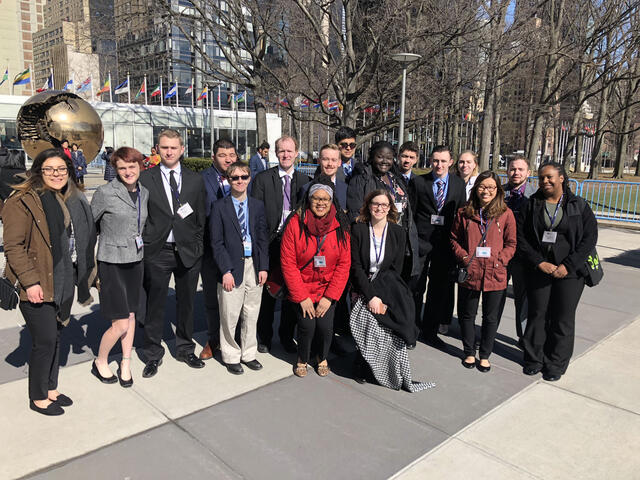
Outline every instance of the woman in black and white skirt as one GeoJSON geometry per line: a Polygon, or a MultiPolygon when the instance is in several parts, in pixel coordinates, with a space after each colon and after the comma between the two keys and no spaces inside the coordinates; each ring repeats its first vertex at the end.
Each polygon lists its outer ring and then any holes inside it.
{"type": "Polygon", "coordinates": [[[148,190],[140,184],[138,180],[143,162],[143,155],[135,149],[128,147],[122,147],[112,153],[110,161],[118,176],[105,185],[99,187],[92,198],[91,207],[99,232],[99,240],[97,258],[100,283],[100,302],[102,315],[113,323],[101,339],[98,355],[92,365],[92,374],[104,383],[114,383],[119,381],[122,387],[130,387],[133,383],[130,367],[130,361],[135,329],[135,319],[143,278],[143,253],[142,232],[147,216],[148,190]],[[108,354],[120,338],[122,347],[122,359],[116,380],[108,365],[108,354]]]}
{"type": "Polygon", "coordinates": [[[431,387],[432,383],[416,383],[412,381],[406,345],[415,343],[417,331],[414,321],[414,304],[408,287],[401,277],[407,234],[398,223],[398,215],[393,198],[386,189],[376,189],[368,194],[352,229],[351,246],[352,263],[351,268],[352,291],[355,296],[350,321],[351,330],[358,348],[355,370],[356,381],[363,384],[370,368],[377,382],[384,386],[395,389],[403,388],[412,392],[431,387]]]}

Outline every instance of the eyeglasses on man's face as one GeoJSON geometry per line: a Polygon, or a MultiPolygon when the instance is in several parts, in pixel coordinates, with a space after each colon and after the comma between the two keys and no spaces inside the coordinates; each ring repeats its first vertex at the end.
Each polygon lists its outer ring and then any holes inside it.
{"type": "Polygon", "coordinates": [[[348,143],[346,142],[342,142],[337,146],[342,149],[355,149],[357,145],[355,142],[348,143]]]}
{"type": "Polygon", "coordinates": [[[228,177],[229,180],[233,182],[236,182],[240,180],[246,181],[247,180],[250,178],[250,175],[239,175],[237,176],[232,176],[228,177]]]}
{"type": "Polygon", "coordinates": [[[55,174],[64,175],[68,174],[68,168],[65,166],[56,168],[47,166],[42,168],[42,172],[44,175],[51,176],[55,174]]]}

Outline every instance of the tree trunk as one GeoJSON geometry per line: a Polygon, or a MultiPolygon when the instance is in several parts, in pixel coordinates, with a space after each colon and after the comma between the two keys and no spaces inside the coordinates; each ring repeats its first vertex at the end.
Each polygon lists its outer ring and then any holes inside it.
{"type": "Polygon", "coordinates": [[[604,128],[607,120],[609,96],[609,93],[611,89],[611,83],[602,90],[600,102],[600,106],[598,115],[594,146],[591,153],[590,166],[590,170],[588,176],[589,179],[597,179],[599,173],[598,169],[599,165],[598,159],[604,138],[604,128]]]}
{"type": "Polygon", "coordinates": [[[261,89],[256,89],[254,92],[254,103],[256,119],[256,135],[257,147],[264,141],[268,141],[268,131],[266,113],[267,115],[265,96],[261,89]]]}
{"type": "MultiPolygon", "coordinates": [[[[578,134],[577,138],[576,153],[576,157],[575,172],[578,173],[582,173],[582,162],[583,150],[584,136],[578,134]]],[[[579,130],[580,126],[578,126],[579,130]]]]}
{"type": "MultiPolygon", "coordinates": [[[[578,135],[578,131],[581,118],[581,110],[580,104],[574,113],[569,130],[569,137],[566,144],[563,154],[563,158],[562,162],[566,171],[569,171],[571,156],[573,149],[577,142],[582,139],[578,135]]],[[[576,148],[576,171],[578,171],[578,164],[579,162],[576,148]]]]}
{"type": "Polygon", "coordinates": [[[639,69],[640,61],[636,58],[631,71],[632,78],[627,82],[627,91],[625,97],[625,107],[623,112],[622,127],[622,132],[619,136],[617,144],[616,157],[614,170],[612,178],[623,179],[625,159],[627,158],[627,152],[631,133],[629,133],[632,123],[632,116],[633,100],[638,87],[638,79],[637,75],[639,69]]]}
{"type": "Polygon", "coordinates": [[[492,153],[493,162],[492,163],[492,171],[497,172],[500,167],[501,143],[500,131],[501,111],[501,96],[502,90],[501,86],[496,86],[494,100],[494,118],[493,125],[494,135],[492,153]]]}
{"type": "Polygon", "coordinates": [[[528,147],[528,157],[529,163],[532,169],[537,168],[537,164],[538,152],[540,149],[541,158],[541,162],[543,153],[541,150],[541,146],[543,133],[544,123],[544,116],[538,113],[534,120],[534,123],[530,138],[530,144],[528,147]]]}
{"type": "Polygon", "coordinates": [[[460,125],[463,115],[460,103],[461,95],[461,49],[456,47],[455,54],[456,59],[455,76],[455,80],[452,117],[453,123],[451,131],[452,133],[452,154],[456,159],[459,155],[461,150],[460,147],[460,125]]]}

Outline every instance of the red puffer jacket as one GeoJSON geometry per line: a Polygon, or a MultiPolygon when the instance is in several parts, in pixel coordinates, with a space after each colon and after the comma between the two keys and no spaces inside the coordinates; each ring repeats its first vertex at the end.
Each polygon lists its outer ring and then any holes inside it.
{"type": "Polygon", "coordinates": [[[326,267],[315,267],[313,260],[303,271],[299,270],[311,259],[316,255],[318,240],[313,236],[306,237],[305,233],[300,231],[299,217],[296,213],[289,221],[283,235],[281,245],[281,268],[289,292],[288,297],[291,302],[299,303],[309,297],[316,304],[323,296],[329,299],[337,301],[341,296],[348,280],[351,260],[350,247],[350,239],[347,232],[345,242],[338,242],[336,231],[339,225],[338,220],[334,219],[319,254],[325,256],[326,267]]]}
{"type": "MultiPolygon", "coordinates": [[[[492,220],[487,233],[486,246],[491,247],[491,255],[488,259],[475,257],[467,269],[469,275],[468,279],[462,286],[468,289],[479,291],[499,291],[507,288],[507,265],[515,253],[517,240],[515,219],[511,210],[507,209],[502,215],[492,220]]],[[[459,209],[454,220],[450,243],[459,266],[467,265],[476,248],[482,239],[479,216],[477,215],[470,219],[463,215],[463,209],[459,209]]]]}

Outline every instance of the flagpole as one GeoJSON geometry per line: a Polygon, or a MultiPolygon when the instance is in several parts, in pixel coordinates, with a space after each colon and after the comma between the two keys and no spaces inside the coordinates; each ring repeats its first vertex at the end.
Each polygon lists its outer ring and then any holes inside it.
{"type": "Polygon", "coordinates": [[[144,75],[143,83],[144,87],[144,91],[145,107],[147,104],[147,77],[145,73],[144,75]]]}
{"type": "Polygon", "coordinates": [[[34,87],[34,78],[32,64],[29,63],[29,70],[31,78],[30,79],[31,91],[31,95],[33,96],[35,92],[34,87]]]}
{"type": "Polygon", "coordinates": [[[55,90],[55,84],[54,75],[53,66],[50,67],[51,83],[51,89],[54,90],[55,90]]]}
{"type": "MultiPolygon", "coordinates": [[[[209,104],[210,106],[210,125],[211,133],[210,131],[211,143],[211,154],[213,157],[213,146],[215,142],[215,125],[214,104],[213,100],[212,98],[209,104]]],[[[208,84],[207,87],[207,100],[209,97],[209,93],[208,84]]]]}
{"type": "Polygon", "coordinates": [[[220,84],[218,84],[217,89],[218,92],[217,95],[218,110],[221,110],[221,95],[220,84]]]}
{"type": "Polygon", "coordinates": [[[130,80],[130,75],[128,71],[127,76],[127,83],[128,103],[131,104],[131,100],[130,96],[131,90],[130,85],[131,87],[130,80]]]}
{"type": "Polygon", "coordinates": [[[109,102],[111,103],[113,102],[112,99],[111,80],[111,76],[110,72],[108,72],[109,90],[109,102]]]}
{"type": "Polygon", "coordinates": [[[177,81],[176,79],[174,85],[175,89],[176,105],[176,107],[179,107],[179,102],[178,95],[179,93],[177,81]]]}
{"type": "Polygon", "coordinates": [[[194,108],[194,92],[193,88],[194,86],[193,82],[193,78],[192,77],[191,84],[191,107],[194,108]]]}

